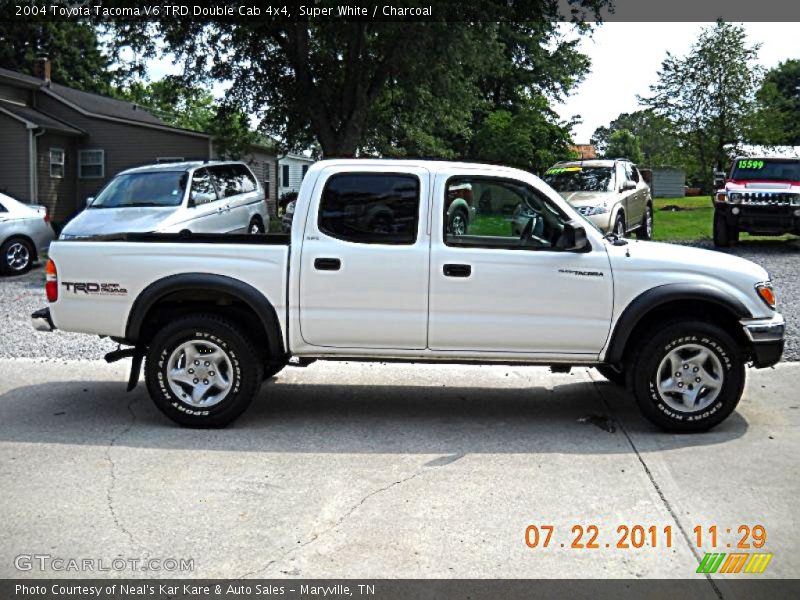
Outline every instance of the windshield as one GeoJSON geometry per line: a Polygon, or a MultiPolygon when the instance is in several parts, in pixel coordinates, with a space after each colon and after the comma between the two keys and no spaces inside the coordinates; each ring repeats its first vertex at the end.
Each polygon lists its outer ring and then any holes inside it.
{"type": "Polygon", "coordinates": [[[154,173],[135,173],[117,176],[106,186],[89,207],[90,209],[107,208],[148,207],[172,207],[180,205],[183,198],[186,181],[186,173],[182,171],[170,171],[154,173]]]}
{"type": "Polygon", "coordinates": [[[731,179],[736,180],[759,180],[782,181],[800,181],[800,160],[750,159],[740,159],[735,162],[732,170],[731,179]]]}
{"type": "Polygon", "coordinates": [[[589,167],[577,166],[553,167],[545,173],[544,181],[559,192],[571,192],[576,191],[599,192],[613,191],[613,167],[589,167]]]}

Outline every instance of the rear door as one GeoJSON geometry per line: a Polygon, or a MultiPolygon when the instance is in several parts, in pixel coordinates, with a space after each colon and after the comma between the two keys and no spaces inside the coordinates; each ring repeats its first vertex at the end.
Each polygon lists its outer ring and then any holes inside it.
{"type": "Polygon", "coordinates": [[[329,348],[422,349],[426,348],[428,296],[429,242],[426,228],[430,175],[424,168],[406,168],[396,171],[384,168],[366,167],[356,172],[337,172],[336,168],[325,169],[317,180],[307,215],[295,214],[295,227],[304,226],[299,283],[301,337],[310,345],[329,348]]]}
{"type": "Polygon", "coordinates": [[[206,221],[215,233],[241,233],[247,230],[247,221],[242,225],[233,209],[238,196],[242,194],[242,181],[241,174],[236,171],[236,165],[216,165],[208,168],[220,199],[215,204],[216,214],[210,216],[206,221]]]}

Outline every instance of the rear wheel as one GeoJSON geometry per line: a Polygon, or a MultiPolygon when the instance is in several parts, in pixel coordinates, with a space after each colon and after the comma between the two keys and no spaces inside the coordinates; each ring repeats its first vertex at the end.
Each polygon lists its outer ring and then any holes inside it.
{"type": "Polygon", "coordinates": [[[643,336],[644,340],[632,354],[633,358],[628,368],[630,386],[644,417],[667,431],[684,432],[705,431],[719,424],[734,411],[743,393],[745,378],[744,360],[738,346],[731,336],[718,326],[700,321],[673,321],[650,331],[643,336]]]}
{"type": "Polygon", "coordinates": [[[24,239],[16,238],[6,241],[0,248],[0,272],[11,274],[22,274],[28,271],[32,267],[34,256],[34,250],[31,243],[24,239]]]}
{"type": "Polygon", "coordinates": [[[247,408],[259,389],[263,378],[263,369],[259,355],[246,335],[234,323],[213,315],[196,315],[178,319],[165,327],[151,340],[146,357],[145,378],[150,395],[158,408],[173,421],[183,426],[216,428],[225,426],[233,421],[247,408]]]}
{"type": "Polygon", "coordinates": [[[262,234],[266,231],[262,220],[258,217],[253,217],[250,222],[248,229],[249,234],[262,234]]]}
{"type": "Polygon", "coordinates": [[[652,205],[648,204],[646,207],[642,222],[636,233],[637,235],[637,239],[648,240],[652,239],[653,233],[654,215],[652,205]]]}

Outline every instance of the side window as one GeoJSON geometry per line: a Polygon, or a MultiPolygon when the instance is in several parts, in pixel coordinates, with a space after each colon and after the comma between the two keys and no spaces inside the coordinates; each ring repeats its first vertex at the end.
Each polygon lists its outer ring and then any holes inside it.
{"type": "Polygon", "coordinates": [[[626,176],[628,180],[638,184],[640,178],[639,177],[637,169],[630,163],[625,163],[626,176]]]}
{"type": "Polygon", "coordinates": [[[243,165],[234,165],[234,169],[237,177],[240,193],[246,193],[255,191],[257,188],[257,184],[255,178],[249,169],[243,165]]]}
{"type": "Polygon", "coordinates": [[[193,176],[190,194],[191,199],[196,205],[200,205],[215,201],[218,199],[211,177],[207,169],[196,170],[193,176]]]}
{"type": "Polygon", "coordinates": [[[420,196],[420,185],[417,177],[405,174],[346,173],[333,176],[327,181],[320,201],[318,223],[320,231],[334,238],[357,243],[392,244],[412,244],[416,241],[420,196]]]}
{"type": "Polygon", "coordinates": [[[241,193],[241,179],[237,174],[236,169],[236,165],[220,165],[209,168],[214,179],[218,193],[221,198],[226,198],[234,196],[241,193]]]}
{"type": "Polygon", "coordinates": [[[616,189],[621,190],[627,181],[627,174],[623,163],[617,163],[616,168],[616,189]]]}
{"type": "Polygon", "coordinates": [[[289,187],[289,165],[282,165],[282,179],[281,183],[282,187],[289,187]]]}
{"type": "Polygon", "coordinates": [[[543,194],[534,188],[519,181],[482,177],[453,177],[447,181],[444,211],[445,243],[450,246],[485,247],[507,249],[551,249],[555,247],[564,229],[564,224],[570,219],[543,194]]]}

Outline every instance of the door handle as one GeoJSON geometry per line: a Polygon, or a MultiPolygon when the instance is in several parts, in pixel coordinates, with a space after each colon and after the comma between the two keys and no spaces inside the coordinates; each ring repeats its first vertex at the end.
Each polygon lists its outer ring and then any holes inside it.
{"type": "Polygon", "coordinates": [[[471,273],[471,265],[461,264],[445,264],[443,267],[443,272],[445,276],[450,277],[459,277],[463,278],[470,277],[471,273]]]}
{"type": "Polygon", "coordinates": [[[336,258],[316,258],[314,261],[314,266],[316,270],[334,271],[338,271],[341,267],[341,263],[340,259],[336,258]]]}

